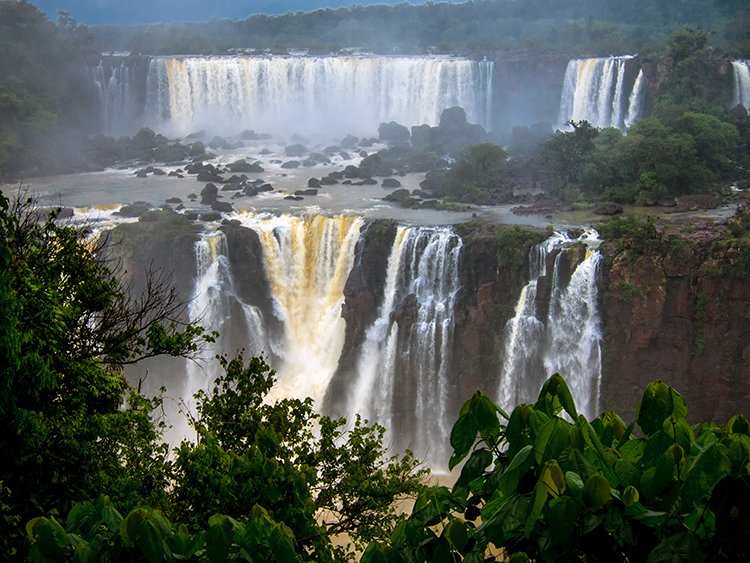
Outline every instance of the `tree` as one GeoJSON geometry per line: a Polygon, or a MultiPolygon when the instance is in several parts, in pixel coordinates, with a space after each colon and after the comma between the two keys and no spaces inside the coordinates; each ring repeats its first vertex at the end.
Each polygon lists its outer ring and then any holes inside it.
{"type": "MultiPolygon", "coordinates": [[[[150,416],[160,401],[146,399],[130,389],[121,370],[124,364],[157,354],[188,355],[195,352],[202,337],[213,338],[200,328],[180,322],[183,304],[154,276],[141,296],[129,296],[121,281],[112,272],[101,251],[104,239],[89,239],[86,231],[57,222],[55,212],[48,216],[25,201],[12,204],[0,194],[0,326],[0,349],[4,353],[0,369],[0,423],[5,430],[0,438],[3,462],[0,466],[0,481],[9,492],[5,502],[11,515],[22,520],[39,513],[66,512],[76,499],[97,497],[103,489],[128,509],[141,500],[156,502],[164,493],[167,480],[166,447],[160,442],[160,427],[154,425],[150,416]]],[[[0,521],[1,533],[10,554],[21,547],[20,530],[8,527],[8,520],[0,521]]]]}
{"type": "Polygon", "coordinates": [[[174,479],[175,484],[169,507],[175,520],[187,523],[194,531],[203,528],[214,514],[219,513],[239,520],[247,516],[248,507],[261,506],[274,521],[288,527],[294,538],[295,551],[317,561],[347,558],[348,550],[331,544],[333,536],[347,534],[358,548],[363,548],[370,540],[387,538],[398,520],[394,503],[421,490],[422,471],[417,471],[417,461],[408,453],[402,457],[387,457],[383,445],[383,427],[369,425],[358,419],[350,430],[346,432],[344,419],[335,420],[315,414],[310,400],[283,400],[270,404],[265,399],[274,382],[274,373],[261,358],[252,358],[247,362],[239,356],[230,360],[220,359],[226,374],[217,379],[212,395],[200,392],[196,395],[198,416],[193,422],[198,438],[197,443],[183,442],[176,451],[174,479]],[[317,520],[322,511],[326,515],[322,523],[317,520]]]}

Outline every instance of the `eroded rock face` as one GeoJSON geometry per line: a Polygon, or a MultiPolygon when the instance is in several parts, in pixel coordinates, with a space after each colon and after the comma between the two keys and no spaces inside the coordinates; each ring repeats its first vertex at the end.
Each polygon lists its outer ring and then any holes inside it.
{"type": "Polygon", "coordinates": [[[686,399],[691,420],[715,420],[722,424],[732,414],[747,413],[750,400],[750,288],[746,278],[728,269],[732,246],[724,242],[712,248],[706,241],[699,240],[686,247],[677,255],[673,253],[632,256],[625,252],[612,256],[603,281],[602,304],[604,347],[602,407],[615,408],[628,418],[634,415],[645,385],[658,377],[676,388],[686,399]]]}

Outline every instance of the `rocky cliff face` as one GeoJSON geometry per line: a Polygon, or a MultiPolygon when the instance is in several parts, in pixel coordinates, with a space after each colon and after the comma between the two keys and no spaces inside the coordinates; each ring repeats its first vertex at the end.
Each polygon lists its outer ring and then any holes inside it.
{"type": "Polygon", "coordinates": [[[750,294],[743,249],[735,242],[716,238],[716,232],[699,233],[675,246],[641,254],[609,248],[609,260],[603,279],[602,306],[605,346],[603,369],[602,406],[617,409],[629,417],[640,400],[643,389],[649,381],[659,378],[673,386],[686,397],[692,420],[713,420],[722,423],[732,414],[748,413],[750,394],[750,294]]]}

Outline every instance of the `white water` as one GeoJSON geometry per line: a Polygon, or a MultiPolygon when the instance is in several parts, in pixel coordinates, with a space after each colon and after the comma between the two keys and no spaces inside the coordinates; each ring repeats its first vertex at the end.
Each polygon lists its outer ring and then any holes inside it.
{"type": "Polygon", "coordinates": [[[98,90],[101,107],[102,126],[104,134],[132,134],[134,125],[140,118],[136,103],[135,69],[126,59],[120,60],[115,59],[110,61],[102,61],[96,66],[86,68],[88,77],[98,90]]]}
{"type": "Polygon", "coordinates": [[[505,354],[497,394],[500,405],[507,410],[521,402],[533,402],[546,378],[557,371],[565,377],[580,413],[592,418],[598,414],[601,373],[601,333],[597,302],[597,273],[601,256],[598,251],[598,238],[595,231],[587,231],[578,239],[571,239],[564,234],[557,234],[530,251],[530,281],[521,291],[514,316],[506,325],[505,354]],[[545,319],[540,319],[537,310],[537,287],[541,278],[547,277],[546,259],[553,250],[558,250],[552,274],[552,291],[548,313],[545,319]],[[559,265],[567,247],[580,241],[587,245],[586,256],[576,268],[565,286],[560,279],[559,265]]]}
{"type": "Polygon", "coordinates": [[[643,112],[643,102],[645,90],[645,77],[642,69],[640,69],[629,98],[627,115],[624,122],[625,127],[630,128],[638,118],[639,119],[643,112]]]}
{"type": "Polygon", "coordinates": [[[448,374],[453,333],[453,316],[456,298],[460,287],[458,271],[462,240],[448,228],[399,227],[389,257],[383,299],[376,320],[367,330],[345,410],[349,418],[360,412],[368,419],[384,425],[400,446],[410,448],[421,456],[429,456],[434,469],[448,465],[448,438],[455,413],[449,412],[450,391],[454,386],[448,374]],[[411,309],[414,322],[409,326],[400,326],[395,317],[404,309],[411,309]]]}
{"type": "Polygon", "coordinates": [[[353,265],[355,247],[363,222],[361,218],[354,216],[267,216],[241,215],[239,220],[259,234],[263,252],[264,273],[271,291],[275,316],[283,327],[279,335],[268,335],[272,364],[277,373],[278,380],[268,400],[290,397],[303,399],[309,396],[319,405],[338,364],[345,338],[345,323],[340,313],[344,298],[344,286],[353,265]]]}
{"type": "Polygon", "coordinates": [[[634,87],[628,94],[626,90],[626,63],[634,57],[629,55],[616,57],[577,59],[571,60],[567,66],[561,98],[559,117],[560,126],[564,129],[567,122],[585,120],[597,127],[612,127],[623,128],[625,124],[625,117],[635,111],[634,105],[640,105],[640,97],[633,98],[634,87]]]}
{"type": "Polygon", "coordinates": [[[372,56],[308,57],[277,56],[269,57],[236,56],[232,57],[206,57],[152,58],[149,63],[146,98],[146,122],[172,134],[183,135],[199,129],[232,133],[248,129],[313,133],[320,131],[333,134],[356,133],[373,134],[381,122],[394,120],[408,126],[424,123],[436,125],[443,109],[457,105],[464,107],[469,121],[489,125],[493,63],[448,57],[394,57],[372,56]]]}
{"type": "Polygon", "coordinates": [[[734,82],[734,87],[733,106],[740,105],[744,106],[746,109],[750,109],[750,60],[737,60],[732,62],[734,82]]]}

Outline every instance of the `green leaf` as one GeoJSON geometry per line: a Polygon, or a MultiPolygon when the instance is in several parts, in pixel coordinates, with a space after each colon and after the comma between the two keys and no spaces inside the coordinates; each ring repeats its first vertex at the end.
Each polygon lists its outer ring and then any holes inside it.
{"type": "Polygon", "coordinates": [[[209,521],[209,528],[206,539],[206,553],[211,563],[220,563],[226,560],[233,541],[233,533],[231,521],[228,517],[220,515],[211,517],[209,521]]]}
{"type": "Polygon", "coordinates": [[[645,435],[649,435],[662,429],[664,422],[668,417],[683,418],[687,415],[687,408],[681,395],[672,388],[658,380],[649,384],[644,392],[642,400],[638,410],[637,421],[645,435]]]}
{"type": "Polygon", "coordinates": [[[561,452],[570,446],[570,424],[559,418],[555,417],[546,423],[538,434],[534,443],[534,449],[536,462],[540,465],[551,459],[557,458],[561,452]]]}
{"type": "Polygon", "coordinates": [[[585,483],[583,489],[583,498],[586,505],[590,508],[595,509],[600,507],[609,502],[611,495],[611,490],[609,482],[600,472],[588,478],[585,483]]]}
{"type": "Polygon", "coordinates": [[[640,496],[638,490],[631,485],[625,488],[622,495],[622,499],[626,507],[630,507],[639,501],[640,496]]]}
{"type": "Polygon", "coordinates": [[[564,493],[566,489],[566,482],[565,477],[556,460],[551,460],[545,464],[540,481],[547,489],[548,494],[550,494],[554,499],[564,493]]]}
{"type": "Polygon", "coordinates": [[[146,559],[151,563],[158,563],[163,561],[165,555],[164,546],[164,540],[160,532],[150,520],[146,520],[139,527],[136,540],[136,544],[146,559]]]}
{"type": "Polygon", "coordinates": [[[454,519],[448,525],[444,531],[443,536],[446,537],[452,548],[462,554],[464,554],[469,538],[466,524],[460,520],[454,519]]]}
{"type": "Polygon", "coordinates": [[[453,426],[450,438],[450,443],[454,450],[449,463],[449,470],[451,470],[464,458],[475,442],[479,426],[476,418],[472,412],[461,415],[453,426]]]}
{"type": "Polygon", "coordinates": [[[62,559],[64,553],[69,545],[68,537],[64,529],[54,518],[39,517],[33,519],[27,523],[26,527],[27,535],[34,546],[44,557],[55,560],[62,559]]]}
{"type": "Polygon", "coordinates": [[[541,518],[543,508],[548,495],[546,487],[539,481],[534,488],[531,507],[524,526],[524,537],[530,538],[536,524],[541,518]]]}
{"type": "Polygon", "coordinates": [[[715,485],[724,477],[731,474],[732,466],[725,447],[721,444],[713,443],[708,446],[695,457],[686,475],[682,493],[684,507],[688,510],[705,497],[709,496],[715,485]]]}

